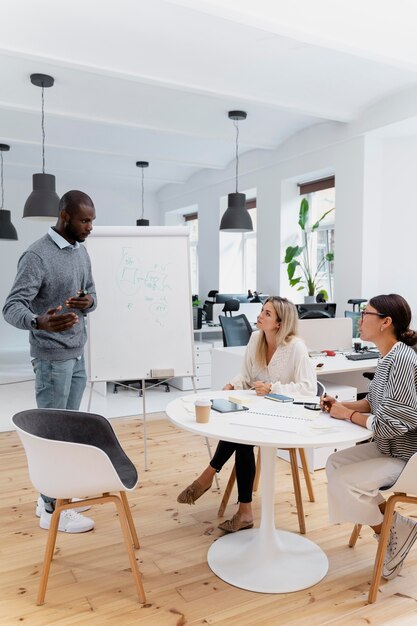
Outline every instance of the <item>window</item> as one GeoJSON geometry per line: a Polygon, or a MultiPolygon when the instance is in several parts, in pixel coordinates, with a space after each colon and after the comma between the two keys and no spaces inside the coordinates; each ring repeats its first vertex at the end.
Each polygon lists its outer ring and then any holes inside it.
{"type": "MultiPolygon", "coordinates": [[[[317,222],[323,214],[335,207],[335,177],[328,178],[301,184],[300,187],[300,195],[306,197],[309,203],[310,212],[309,210],[310,232],[313,224],[317,222]]],[[[312,253],[316,268],[326,254],[334,250],[335,226],[335,211],[332,211],[320,224],[318,228],[312,235],[312,253]]],[[[334,285],[334,262],[323,264],[323,269],[319,273],[318,277],[320,286],[327,291],[329,297],[329,301],[333,301],[334,285]]]]}
{"type": "Polygon", "coordinates": [[[258,289],[256,280],[257,266],[256,260],[257,252],[257,218],[256,199],[246,201],[246,206],[249,211],[253,225],[253,231],[242,233],[234,233],[220,232],[220,273],[219,288],[221,292],[232,293],[243,293],[249,290],[253,291],[258,289]]]}
{"type": "Polygon", "coordinates": [[[256,275],[257,267],[256,259],[257,251],[257,217],[256,200],[251,200],[246,203],[252,220],[253,227],[253,231],[244,233],[242,233],[242,249],[243,281],[243,292],[250,290],[257,290],[257,279],[256,275]]]}
{"type": "Polygon", "coordinates": [[[198,213],[191,213],[193,214],[184,215],[184,220],[190,231],[190,253],[191,275],[191,284],[192,294],[198,294],[199,281],[198,278],[198,213]]]}

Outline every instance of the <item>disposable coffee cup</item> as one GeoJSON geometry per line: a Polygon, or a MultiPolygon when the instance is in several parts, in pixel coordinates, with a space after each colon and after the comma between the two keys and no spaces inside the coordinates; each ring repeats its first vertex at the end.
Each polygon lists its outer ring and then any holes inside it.
{"type": "Polygon", "coordinates": [[[195,410],[196,422],[201,423],[206,423],[209,421],[211,406],[211,401],[207,399],[195,400],[195,410]]]}

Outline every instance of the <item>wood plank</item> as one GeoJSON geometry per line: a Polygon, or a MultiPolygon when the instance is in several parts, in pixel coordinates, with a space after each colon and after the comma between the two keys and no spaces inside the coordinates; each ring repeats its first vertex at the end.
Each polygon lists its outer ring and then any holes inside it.
{"type": "MultiPolygon", "coordinates": [[[[382,581],[377,604],[366,604],[376,547],[371,530],[364,528],[354,549],[347,546],[351,530],[349,525],[328,525],[326,479],[324,471],[315,472],[313,479],[316,503],[304,501],[308,536],[324,549],[329,558],[329,572],[323,581],[309,589],[289,594],[256,594],[232,587],[215,576],[208,567],[206,557],[209,546],[219,536],[217,511],[221,496],[214,487],[193,506],[176,504],[177,494],[195,478],[207,463],[207,453],[203,439],[176,429],[165,419],[148,421],[149,471],[143,472],[143,423],[134,417],[111,421],[125,449],[139,469],[140,486],[128,496],[142,548],[137,553],[148,602],[143,608],[138,602],[115,510],[111,505],[94,506],[90,514],[97,522],[94,532],[78,535],[59,534],[44,607],[35,606],[41,564],[46,541],[46,532],[40,529],[34,510],[37,496],[29,481],[24,453],[15,433],[0,433],[0,511],[2,523],[0,529],[1,560],[0,583],[2,591],[0,603],[0,623],[5,626],[44,626],[49,623],[58,626],[131,626],[181,626],[196,624],[237,625],[308,624],[314,626],[370,623],[382,625],[415,623],[417,616],[417,550],[413,548],[399,577],[391,582],[382,581]]],[[[276,518],[280,528],[297,532],[297,517],[289,465],[280,459],[276,462],[276,518]]],[[[221,484],[224,489],[233,462],[220,475],[221,484]]],[[[259,520],[260,495],[254,495],[255,520],[259,520]]],[[[417,508],[403,506],[404,511],[417,517],[417,508]]],[[[232,494],[227,513],[231,515],[234,510],[232,494]]]]}

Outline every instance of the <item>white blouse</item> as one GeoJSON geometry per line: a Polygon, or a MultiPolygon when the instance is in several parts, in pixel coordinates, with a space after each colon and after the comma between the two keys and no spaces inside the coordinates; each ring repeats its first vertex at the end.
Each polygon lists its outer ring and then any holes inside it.
{"type": "Polygon", "coordinates": [[[230,383],[236,389],[247,389],[253,387],[254,381],[259,381],[272,383],[271,392],[292,396],[315,396],[317,392],[317,379],[315,369],[304,343],[300,338],[294,337],[289,343],[279,346],[274,353],[268,365],[263,367],[255,363],[255,356],[261,332],[253,332],[246,349],[241,374],[233,378],[230,383]]]}

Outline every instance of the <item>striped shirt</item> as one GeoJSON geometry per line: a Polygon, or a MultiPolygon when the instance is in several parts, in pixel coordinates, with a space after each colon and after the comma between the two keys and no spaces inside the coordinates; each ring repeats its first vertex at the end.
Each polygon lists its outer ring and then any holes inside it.
{"type": "Polygon", "coordinates": [[[374,433],[374,439],[380,452],[389,456],[407,461],[417,450],[417,354],[413,349],[401,342],[397,342],[386,356],[380,359],[374,378],[370,385],[367,398],[370,405],[373,416],[371,427],[374,433]]]}

